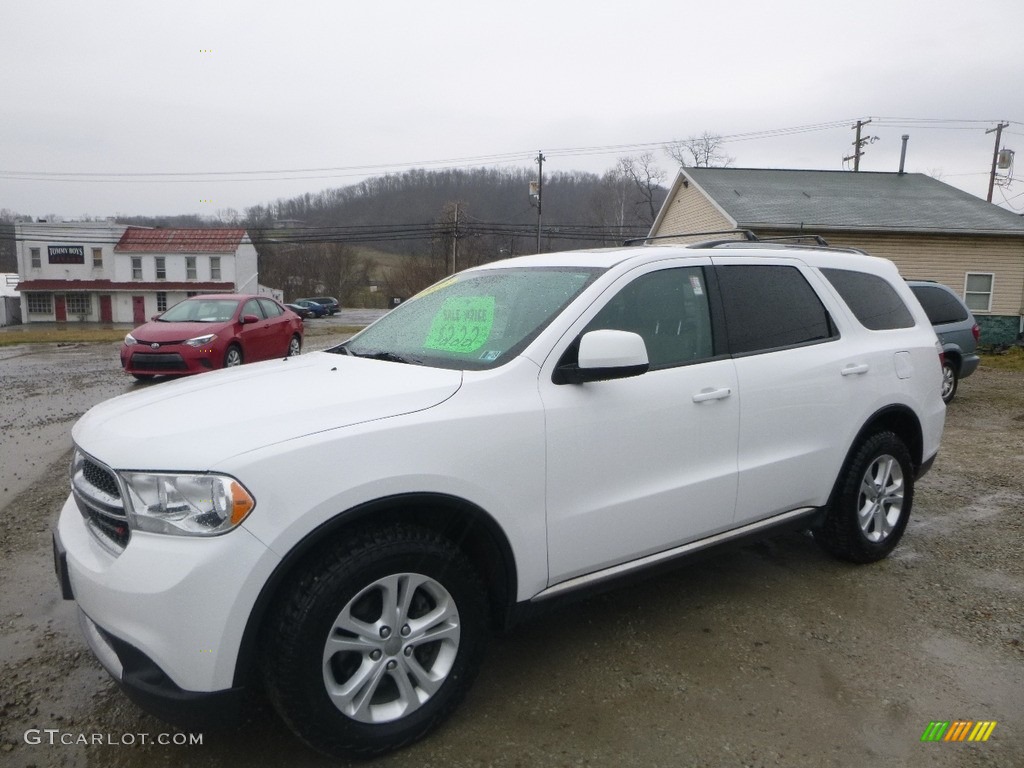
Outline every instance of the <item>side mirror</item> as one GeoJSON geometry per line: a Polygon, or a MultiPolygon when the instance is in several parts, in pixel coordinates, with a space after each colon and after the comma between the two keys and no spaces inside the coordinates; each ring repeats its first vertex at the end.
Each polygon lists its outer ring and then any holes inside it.
{"type": "Polygon", "coordinates": [[[241,317],[239,321],[243,324],[250,324],[259,322],[259,318],[255,315],[251,314],[246,314],[241,317]]]}
{"type": "Polygon", "coordinates": [[[649,361],[644,341],[638,334],[619,330],[602,329],[585,333],[579,341],[578,363],[561,365],[555,371],[554,384],[573,384],[618,379],[641,375],[649,370],[649,361]]]}

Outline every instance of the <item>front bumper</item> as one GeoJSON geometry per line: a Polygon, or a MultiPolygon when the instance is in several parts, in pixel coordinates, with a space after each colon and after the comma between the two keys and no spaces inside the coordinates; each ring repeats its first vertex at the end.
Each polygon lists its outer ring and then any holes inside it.
{"type": "Polygon", "coordinates": [[[144,343],[130,346],[122,345],[120,353],[121,364],[125,371],[132,374],[155,375],[186,375],[204,372],[222,367],[224,352],[216,347],[197,348],[182,344],[166,345],[154,350],[144,343]]]}
{"type": "Polygon", "coordinates": [[[76,600],[83,616],[83,630],[89,644],[106,669],[143,706],[166,719],[180,722],[174,711],[197,707],[200,699],[231,700],[237,696],[236,669],[243,633],[260,590],[280,559],[242,527],[221,536],[205,538],[166,535],[135,531],[123,552],[115,554],[90,531],[72,496],[63,507],[54,536],[54,560],[64,598],[76,600]]]}

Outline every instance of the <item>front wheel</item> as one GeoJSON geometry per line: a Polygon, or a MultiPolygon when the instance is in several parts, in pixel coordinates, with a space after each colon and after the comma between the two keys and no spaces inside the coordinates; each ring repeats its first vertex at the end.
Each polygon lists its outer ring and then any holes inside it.
{"type": "Polygon", "coordinates": [[[844,469],[838,481],[822,527],[815,532],[815,538],[827,551],[842,559],[858,563],[874,562],[887,556],[899,542],[907,525],[913,502],[913,464],[906,446],[896,434],[886,431],[871,435],[860,444],[844,469]]]}
{"type": "Polygon", "coordinates": [[[287,354],[288,357],[296,356],[300,354],[301,350],[301,338],[296,334],[290,338],[287,354]]]}
{"type": "Polygon", "coordinates": [[[225,368],[242,365],[243,361],[243,357],[241,349],[236,344],[232,344],[227,350],[225,354],[224,363],[225,368]]]}
{"type": "Polygon", "coordinates": [[[948,404],[953,400],[956,394],[958,386],[958,375],[955,367],[949,360],[943,361],[942,372],[942,384],[941,393],[943,401],[948,404]]]}
{"type": "Polygon", "coordinates": [[[310,746],[334,757],[370,757],[397,749],[419,738],[441,723],[463,698],[479,666],[486,640],[486,598],[479,579],[468,559],[453,543],[427,530],[409,526],[396,526],[347,536],[312,558],[284,589],[265,629],[261,668],[272,703],[291,728],[310,746]]]}

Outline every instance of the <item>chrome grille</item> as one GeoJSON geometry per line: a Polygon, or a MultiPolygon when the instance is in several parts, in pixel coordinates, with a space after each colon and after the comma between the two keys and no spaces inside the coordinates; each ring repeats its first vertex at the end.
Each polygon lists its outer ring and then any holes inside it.
{"type": "Polygon", "coordinates": [[[100,542],[116,553],[123,551],[130,538],[130,529],[119,485],[113,471],[76,449],[71,470],[72,492],[80,512],[87,521],[90,530],[100,542]]]}

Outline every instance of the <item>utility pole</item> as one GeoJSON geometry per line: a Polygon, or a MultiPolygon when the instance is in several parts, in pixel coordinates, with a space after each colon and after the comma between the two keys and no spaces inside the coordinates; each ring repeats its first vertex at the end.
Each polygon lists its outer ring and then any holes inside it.
{"type": "Polygon", "coordinates": [[[993,195],[998,157],[1000,147],[1001,135],[1002,129],[1008,127],[1009,123],[1001,122],[993,129],[986,130],[986,134],[996,132],[995,145],[990,175],[990,180],[988,189],[987,202],[991,203],[993,195]]]}
{"type": "Polygon", "coordinates": [[[538,219],[537,226],[537,240],[536,251],[539,255],[541,251],[541,234],[542,212],[543,165],[544,156],[539,150],[537,161],[539,169],[538,175],[537,202],[538,219]]]}
{"type": "Polygon", "coordinates": [[[861,134],[862,127],[872,122],[870,118],[866,120],[858,120],[855,126],[851,126],[856,130],[856,137],[853,145],[855,149],[853,154],[843,158],[843,162],[853,159],[854,163],[854,172],[859,172],[860,157],[863,155],[862,149],[865,144],[874,142],[878,137],[869,137],[862,139],[861,134]]]}
{"type": "Polygon", "coordinates": [[[454,223],[454,227],[452,243],[452,274],[456,273],[457,246],[459,235],[458,225],[459,221],[459,203],[455,202],[454,223]]]}

